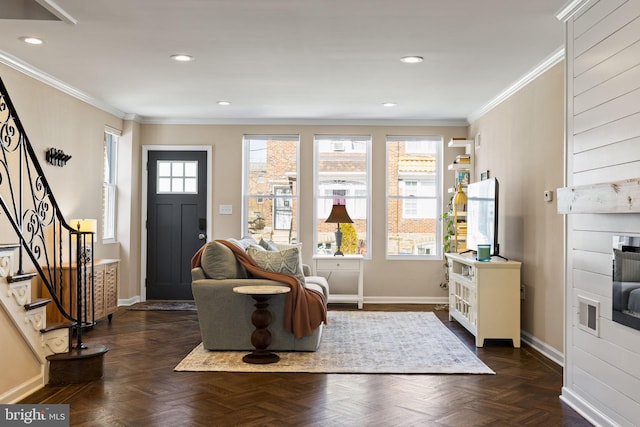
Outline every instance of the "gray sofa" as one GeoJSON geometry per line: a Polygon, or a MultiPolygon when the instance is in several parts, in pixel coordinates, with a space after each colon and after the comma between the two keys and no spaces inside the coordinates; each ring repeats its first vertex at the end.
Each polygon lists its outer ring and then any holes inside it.
{"type": "MultiPolygon", "coordinates": [[[[289,286],[284,283],[261,278],[250,278],[242,265],[238,262],[230,249],[217,242],[208,242],[202,253],[200,267],[192,268],[192,288],[204,347],[209,350],[253,350],[251,335],[255,328],[251,321],[255,302],[251,296],[233,292],[233,288],[239,286],[272,285],[289,286]]],[[[286,294],[273,296],[269,301],[269,310],[273,316],[269,330],[272,336],[272,342],[268,349],[276,351],[315,351],[320,343],[324,325],[320,325],[311,335],[296,339],[293,334],[284,329],[284,309],[286,294]]],[[[309,271],[308,267],[304,269],[306,287],[323,293],[328,301],[329,288],[326,279],[322,277],[308,276],[309,271]]]]}

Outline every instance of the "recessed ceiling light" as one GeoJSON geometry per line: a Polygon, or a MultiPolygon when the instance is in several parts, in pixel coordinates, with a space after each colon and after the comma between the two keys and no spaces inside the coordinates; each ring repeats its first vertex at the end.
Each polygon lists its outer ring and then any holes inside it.
{"type": "Polygon", "coordinates": [[[231,102],[229,101],[218,101],[217,104],[221,106],[227,106],[231,105],[231,102]]]}
{"type": "Polygon", "coordinates": [[[29,44],[36,45],[40,45],[44,43],[44,40],[43,40],[39,38],[28,36],[18,38],[22,41],[29,44]]]}
{"type": "Polygon", "coordinates": [[[186,54],[173,54],[175,55],[171,55],[170,58],[176,61],[181,62],[187,62],[192,61],[194,60],[193,56],[186,54]]]}
{"type": "Polygon", "coordinates": [[[391,102],[384,102],[382,105],[385,107],[393,107],[397,106],[397,103],[391,102]]]}
{"type": "Polygon", "coordinates": [[[420,56],[405,56],[400,59],[401,62],[408,63],[412,64],[419,63],[423,62],[424,58],[420,56]]]}

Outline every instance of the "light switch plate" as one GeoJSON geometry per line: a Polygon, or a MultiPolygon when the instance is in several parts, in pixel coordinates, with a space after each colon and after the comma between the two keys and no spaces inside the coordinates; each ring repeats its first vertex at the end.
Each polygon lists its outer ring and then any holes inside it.
{"type": "Polygon", "coordinates": [[[231,215],[232,213],[232,205],[219,205],[219,214],[224,215],[231,215]]]}

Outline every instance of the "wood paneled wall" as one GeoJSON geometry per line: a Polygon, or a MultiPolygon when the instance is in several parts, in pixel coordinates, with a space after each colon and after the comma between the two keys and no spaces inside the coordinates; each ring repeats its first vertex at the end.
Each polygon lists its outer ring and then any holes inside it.
{"type": "MultiPolygon", "coordinates": [[[[567,19],[567,185],[585,185],[629,179],[640,177],[640,0],[593,0],[583,2],[584,6],[567,19]]],[[[566,290],[565,377],[562,398],[600,425],[638,425],[640,418],[640,332],[612,321],[611,306],[612,237],[617,234],[640,235],[640,214],[572,214],[567,216],[566,273],[566,290]],[[578,327],[578,297],[585,297],[599,304],[599,337],[578,327]]]]}

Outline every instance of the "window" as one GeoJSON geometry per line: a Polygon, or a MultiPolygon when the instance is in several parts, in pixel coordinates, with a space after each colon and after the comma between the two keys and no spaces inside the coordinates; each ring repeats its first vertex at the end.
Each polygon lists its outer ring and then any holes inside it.
{"type": "Polygon", "coordinates": [[[102,211],[103,241],[115,240],[116,226],[116,186],[117,144],[119,136],[111,132],[104,132],[103,157],[103,202],[102,211]]]}
{"type": "Polygon", "coordinates": [[[440,236],[439,207],[442,206],[441,183],[441,165],[442,137],[426,136],[388,136],[387,141],[387,238],[386,249],[388,258],[401,257],[440,257],[440,236]]]}
{"type": "Polygon", "coordinates": [[[316,204],[314,208],[316,213],[314,238],[315,242],[315,252],[321,254],[333,254],[336,250],[335,243],[335,233],[337,225],[324,222],[329,215],[334,204],[343,204],[354,224],[341,224],[340,228],[343,233],[341,249],[344,254],[366,254],[369,246],[369,228],[370,206],[369,202],[370,174],[370,158],[371,136],[314,136],[315,151],[314,164],[316,193],[314,199],[316,204]]]}
{"type": "Polygon", "coordinates": [[[262,238],[279,243],[294,243],[298,240],[297,221],[298,191],[297,193],[299,136],[275,135],[245,135],[243,139],[244,172],[243,193],[243,235],[250,234],[258,240],[262,238]]]}

